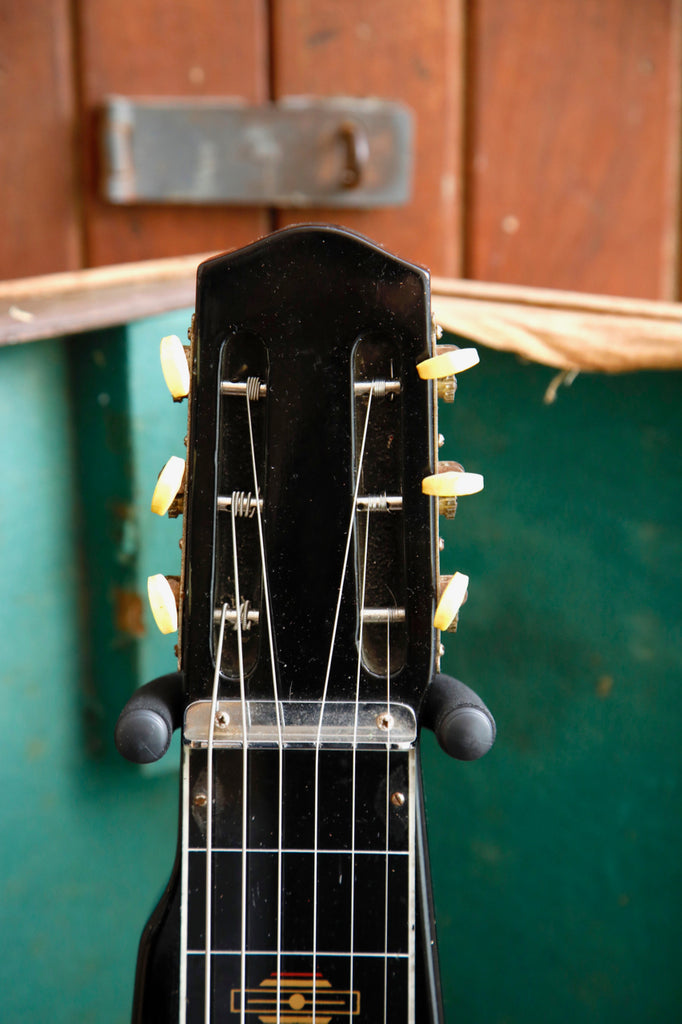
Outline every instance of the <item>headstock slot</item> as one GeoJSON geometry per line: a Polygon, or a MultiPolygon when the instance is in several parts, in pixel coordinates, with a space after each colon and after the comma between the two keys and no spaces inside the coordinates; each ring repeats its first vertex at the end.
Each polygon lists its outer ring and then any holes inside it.
{"type": "Polygon", "coordinates": [[[215,531],[213,577],[213,597],[214,619],[212,638],[213,653],[217,648],[221,609],[226,602],[233,614],[229,615],[223,649],[221,672],[228,677],[239,678],[237,618],[232,519],[235,506],[237,551],[244,672],[249,675],[259,660],[262,632],[262,573],[251,440],[252,433],[262,515],[266,468],[266,437],[268,355],[264,342],[251,331],[237,331],[222,344],[217,385],[215,531]],[[251,397],[247,408],[247,388],[251,397]],[[249,408],[251,419],[251,432],[249,428],[249,408]]]}
{"type": "Polygon", "coordinates": [[[383,330],[363,333],[354,346],[352,361],[353,447],[353,465],[357,475],[368,407],[370,412],[362,467],[355,527],[355,568],[358,616],[358,640],[365,669],[376,675],[385,677],[390,656],[390,675],[395,675],[404,667],[407,647],[405,546],[402,501],[404,485],[403,444],[402,360],[400,339],[383,330]],[[365,547],[367,552],[365,577],[365,547]]]}

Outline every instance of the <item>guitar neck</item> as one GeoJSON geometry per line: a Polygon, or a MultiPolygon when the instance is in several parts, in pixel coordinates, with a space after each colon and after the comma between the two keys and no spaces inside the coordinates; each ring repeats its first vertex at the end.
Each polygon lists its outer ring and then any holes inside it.
{"type": "MultiPolygon", "coordinates": [[[[249,749],[244,773],[244,752],[233,748],[214,751],[215,792],[224,810],[214,830],[212,846],[212,999],[216,1021],[241,1009],[242,990],[245,1015],[268,1009],[267,1019],[291,1021],[293,1011],[320,1022],[335,1016],[363,1015],[361,1019],[404,1023],[414,1019],[415,937],[414,905],[415,835],[414,802],[414,750],[375,749],[322,749],[286,749],[281,761],[277,749],[249,749]],[[246,775],[246,806],[240,783],[246,775]],[[241,924],[246,920],[246,942],[242,942],[241,924]],[[281,804],[279,778],[284,781],[281,804]]],[[[183,903],[187,909],[182,941],[181,1005],[188,1005],[186,1022],[203,1021],[206,935],[206,751],[189,751],[183,802],[190,821],[183,853],[183,903]]]]}

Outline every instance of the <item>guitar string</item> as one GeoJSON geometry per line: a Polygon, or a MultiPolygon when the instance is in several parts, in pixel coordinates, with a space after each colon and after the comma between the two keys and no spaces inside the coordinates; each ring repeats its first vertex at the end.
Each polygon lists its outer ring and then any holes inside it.
{"type": "Polygon", "coordinates": [[[213,813],[213,760],[214,734],[217,709],[220,674],[226,617],[228,607],[225,603],[222,609],[213,683],[207,749],[206,860],[205,935],[205,949],[204,982],[205,987],[204,1016],[205,1024],[210,1024],[212,920],[212,847],[213,813]]]}
{"type": "Polygon", "coordinates": [[[312,1024],[316,1024],[317,952],[318,908],[317,892],[318,886],[318,862],[319,792],[319,766],[322,725],[337,631],[344,584],[351,542],[354,532],[358,497],[374,388],[373,382],[368,393],[368,401],[358,465],[351,512],[342,567],[329,653],[321,701],[315,747],[314,790],[314,834],[313,857],[313,947],[312,1024]]]}
{"type": "MultiPolygon", "coordinates": [[[[390,804],[390,735],[387,733],[386,744],[386,775],[385,818],[386,823],[385,834],[385,899],[384,932],[384,993],[383,1024],[387,1024],[388,972],[388,918],[389,854],[390,804]]],[[[387,646],[386,653],[387,665],[386,684],[387,718],[390,724],[391,718],[391,698],[390,685],[391,681],[390,648],[390,615],[387,619],[387,646]]]]}
{"type": "Polygon", "coordinates": [[[242,724],[242,843],[241,856],[242,860],[241,895],[241,947],[240,970],[240,1024],[244,1024],[245,1018],[246,966],[246,916],[247,894],[247,865],[248,789],[248,729],[242,641],[241,604],[239,582],[236,529],[236,510],[237,502],[233,499],[231,508],[232,512],[231,522],[232,531],[233,562],[235,589],[236,623],[240,689],[240,697],[242,724]]]}
{"type": "Polygon", "coordinates": [[[355,880],[356,822],[356,786],[357,764],[357,742],[359,711],[359,702],[362,661],[363,633],[363,616],[365,604],[369,529],[370,519],[370,511],[368,507],[366,515],[366,522],[362,574],[360,611],[358,637],[358,656],[357,663],[352,756],[352,764],[351,831],[351,865],[350,878],[351,886],[350,909],[350,940],[349,944],[350,960],[350,981],[349,986],[351,1005],[353,998],[354,968],[354,952],[355,880]]]}
{"type": "Polygon", "coordinates": [[[260,503],[260,497],[251,412],[250,396],[247,389],[246,402],[255,498],[264,594],[264,599],[271,666],[273,693],[276,714],[278,745],[278,834],[277,861],[277,947],[276,960],[277,988],[277,1007],[276,1024],[281,1024],[281,970],[282,948],[282,871],[283,849],[283,759],[282,713],[280,705],[271,610],[271,605],[260,503]]]}

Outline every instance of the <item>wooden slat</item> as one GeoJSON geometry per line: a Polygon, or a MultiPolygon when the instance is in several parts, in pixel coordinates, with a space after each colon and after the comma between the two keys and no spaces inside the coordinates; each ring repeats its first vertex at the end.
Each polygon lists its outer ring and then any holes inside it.
{"type": "Polygon", "coordinates": [[[671,298],[676,295],[679,173],[680,0],[575,0],[569,3],[530,3],[526,0],[474,0],[471,13],[469,102],[470,120],[468,256],[466,274],[476,278],[609,293],[671,298]]]}
{"type": "MultiPolygon", "coordinates": [[[[477,343],[517,353],[528,359],[563,369],[617,372],[645,369],[670,369],[682,367],[682,304],[591,295],[451,279],[432,278],[432,305],[437,318],[450,332],[477,343]]],[[[207,255],[161,260],[0,283],[0,346],[130,322],[148,316],[193,305],[197,264],[207,255]]]]}
{"type": "Polygon", "coordinates": [[[0,194],[2,198],[2,229],[0,233],[0,277],[13,277],[75,268],[80,265],[79,235],[76,216],[74,165],[74,101],[69,0],[32,0],[28,3],[5,2],[0,11],[0,101],[2,133],[0,147],[0,194]]]}
{"type": "Polygon", "coordinates": [[[106,95],[191,96],[209,95],[239,97],[251,102],[265,101],[268,89],[267,56],[268,31],[263,3],[246,0],[196,0],[190,3],[170,3],[165,0],[79,0],[79,27],[82,101],[87,151],[87,194],[85,204],[88,265],[94,265],[180,254],[204,249],[221,250],[247,243],[267,231],[269,224],[266,211],[250,209],[146,206],[116,207],[99,200],[97,182],[97,111],[106,95]]]}
{"type": "Polygon", "coordinates": [[[377,211],[295,211],[279,214],[278,223],[282,225],[304,220],[328,220],[362,232],[406,258],[429,266],[443,275],[460,273],[461,203],[461,87],[463,32],[461,0],[374,0],[370,4],[364,0],[273,0],[273,80],[275,98],[296,94],[374,96],[404,101],[416,113],[416,159],[413,198],[408,206],[377,211]]]}
{"type": "Polygon", "coordinates": [[[211,254],[125,264],[5,282],[0,282],[0,346],[13,344],[125,324],[146,317],[194,305],[197,264],[211,254]]]}

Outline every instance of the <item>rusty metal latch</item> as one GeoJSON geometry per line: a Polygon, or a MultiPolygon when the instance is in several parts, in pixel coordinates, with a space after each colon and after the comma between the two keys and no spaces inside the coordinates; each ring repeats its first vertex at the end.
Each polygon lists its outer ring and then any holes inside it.
{"type": "Polygon", "coordinates": [[[106,101],[102,125],[103,169],[102,187],[105,198],[116,204],[159,203],[263,205],[281,207],[369,208],[406,203],[410,196],[413,128],[411,111],[399,103],[378,99],[292,97],[272,104],[254,107],[231,99],[145,99],[114,96],[106,101]]]}

